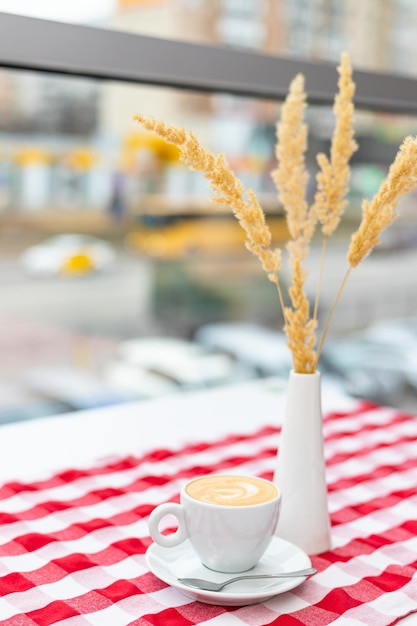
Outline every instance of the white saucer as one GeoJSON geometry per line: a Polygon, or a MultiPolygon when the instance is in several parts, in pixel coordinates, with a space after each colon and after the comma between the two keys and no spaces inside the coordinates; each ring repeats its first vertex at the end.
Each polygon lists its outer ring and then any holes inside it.
{"type": "MultiPolygon", "coordinates": [[[[307,577],[301,577],[282,579],[245,580],[235,583],[219,592],[213,592],[191,588],[179,582],[178,577],[198,577],[218,582],[231,578],[234,574],[227,574],[213,571],[202,565],[188,540],[179,545],[171,548],[162,547],[154,543],[147,549],[146,556],[147,565],[153,574],[163,581],[172,586],[191,599],[210,604],[225,606],[243,606],[262,602],[296,587],[304,581],[307,577]]],[[[300,549],[294,545],[275,536],[266,552],[256,566],[248,571],[252,573],[275,573],[307,568],[311,566],[310,558],[300,549]]]]}

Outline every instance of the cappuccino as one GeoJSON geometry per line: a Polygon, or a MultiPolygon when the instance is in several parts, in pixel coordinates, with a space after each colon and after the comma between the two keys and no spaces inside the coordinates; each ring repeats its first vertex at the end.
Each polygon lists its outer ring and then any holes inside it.
{"type": "Polygon", "coordinates": [[[254,567],[265,552],[273,538],[279,516],[281,503],[281,494],[278,488],[270,481],[251,476],[224,474],[212,474],[193,479],[181,487],[180,503],[170,502],[159,505],[152,512],[149,519],[149,527],[151,536],[160,546],[168,548],[176,546],[188,539],[203,564],[213,570],[223,572],[242,572],[254,567]],[[173,515],[177,518],[178,528],[174,533],[165,534],[160,532],[158,526],[161,519],[167,515],[173,515]]]}
{"type": "Polygon", "coordinates": [[[211,475],[195,479],[188,483],[185,490],[188,495],[192,498],[199,501],[211,504],[227,506],[245,506],[258,505],[275,499],[278,495],[278,490],[273,483],[256,477],[236,475],[211,475]]]}

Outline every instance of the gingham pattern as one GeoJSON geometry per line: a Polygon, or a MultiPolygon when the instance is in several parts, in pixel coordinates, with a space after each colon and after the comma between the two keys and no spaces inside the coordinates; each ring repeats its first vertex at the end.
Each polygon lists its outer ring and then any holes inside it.
{"type": "Polygon", "coordinates": [[[271,478],[280,433],[274,426],[267,426],[251,434],[229,436],[218,441],[193,443],[178,449],[158,449],[140,457],[122,458],[86,469],[69,469],[36,483],[9,482],[0,487],[0,624],[12,626],[83,625],[187,626],[202,624],[213,626],[307,625],[312,626],[334,624],[341,626],[395,624],[399,618],[417,610],[417,418],[389,409],[360,403],[348,413],[326,415],[324,425],[327,472],[334,548],[330,552],[311,558],[319,573],[297,588],[261,604],[237,608],[229,608],[207,605],[190,600],[158,579],[147,570],[144,554],[151,542],[147,529],[147,518],[155,505],[177,499],[181,483],[190,477],[208,472],[234,470],[271,478]]]}

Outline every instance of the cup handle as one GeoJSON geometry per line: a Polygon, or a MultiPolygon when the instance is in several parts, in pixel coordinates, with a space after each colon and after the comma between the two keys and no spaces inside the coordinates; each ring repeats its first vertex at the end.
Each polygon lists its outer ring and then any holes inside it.
{"type": "Polygon", "coordinates": [[[188,535],[184,513],[182,505],[175,503],[166,503],[155,508],[150,515],[148,524],[151,537],[155,542],[164,547],[173,547],[183,542],[188,536],[188,535]],[[159,523],[162,518],[168,514],[172,514],[177,518],[178,524],[178,528],[175,532],[168,535],[162,535],[158,528],[159,523]]]}

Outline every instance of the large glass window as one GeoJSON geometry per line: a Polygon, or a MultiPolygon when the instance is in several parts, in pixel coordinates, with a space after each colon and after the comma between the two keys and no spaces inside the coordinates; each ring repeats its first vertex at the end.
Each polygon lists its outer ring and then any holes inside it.
{"type": "MultiPolygon", "coordinates": [[[[4,85],[0,144],[1,264],[0,334],[2,379],[4,387],[0,420],[16,419],[144,397],[178,389],[178,384],[154,364],[146,369],[125,362],[121,355],[126,341],[152,337],[173,337],[191,340],[207,323],[251,323],[281,332],[282,322],[277,295],[256,261],[244,248],[242,231],[228,209],[211,203],[207,179],[179,163],[177,151],[144,131],[131,118],[136,111],[191,129],[212,152],[222,151],[245,186],[253,188],[264,206],[277,245],[285,246],[287,231],[270,173],[275,166],[275,126],[281,103],[144,86],[140,86],[2,69],[0,78],[4,85]]],[[[352,278],[331,329],[336,338],[383,317],[411,315],[417,310],[412,272],[415,234],[414,193],[402,202],[402,215],[379,250],[352,278]],[[384,276],[383,287],[374,274],[384,276]]],[[[328,248],[329,264],[321,296],[322,316],[329,308],[345,267],[345,254],[351,233],[358,223],[361,199],[374,194],[404,135],[415,130],[416,118],[357,112],[356,129],[360,149],[353,159],[350,202],[339,232],[328,248]]],[[[317,150],[328,150],[334,120],[330,106],[308,108],[309,138],[308,167],[311,175],[310,200],[313,194],[317,150]]],[[[319,240],[310,260],[312,281],[319,261],[319,240]]],[[[250,373],[238,369],[224,377],[229,381],[250,373]]]]}
{"type": "MultiPolygon", "coordinates": [[[[168,356],[154,345],[152,353],[165,355],[158,359],[138,358],[138,340],[174,338],[197,344],[211,324],[229,324],[229,330],[243,323],[281,334],[283,322],[276,292],[255,259],[245,248],[243,233],[229,209],[211,202],[208,180],[179,162],[177,151],[139,127],[131,118],[137,111],[192,130],[209,150],[223,153],[243,184],[255,191],[264,208],[275,242],[285,250],[287,228],[270,172],[275,168],[275,125],[281,111],[281,102],[217,94],[2,68],[0,74],[0,340],[2,393],[0,399],[0,422],[125,401],[282,371],[290,366],[283,346],[273,368],[267,358],[255,364],[239,360],[238,351],[224,345],[221,354],[230,361],[217,361],[216,374],[195,379],[195,371],[167,368],[168,356]]],[[[107,4],[94,14],[61,15],[61,19],[179,39],[193,39],[318,59],[338,59],[341,49],[351,49],[354,68],[396,68],[412,38],[397,38],[396,32],[405,32],[404,14],[413,8],[405,3],[386,3],[375,24],[370,1],[362,3],[353,25],[353,13],[345,14],[345,2],[207,2],[203,0],[147,3],[128,0],[107,4]],[[375,29],[379,37],[364,36],[375,29]],[[361,45],[352,45],[357,35],[361,45]]],[[[352,338],[347,349],[343,339],[387,318],[413,318],[417,311],[414,271],[417,234],[414,192],[401,200],[401,217],[384,236],[381,245],[352,276],[334,317],[329,338],[336,346],[322,365],[351,391],[377,400],[413,406],[417,403],[416,379],[399,380],[392,374],[405,364],[413,372],[410,353],[389,357],[374,353],[355,379],[351,372],[366,360],[352,338]],[[380,362],[387,362],[391,370],[381,372],[380,362]]],[[[349,203],[337,234],[328,245],[326,271],[321,290],[319,321],[322,325],[344,273],[347,245],[360,217],[361,201],[374,195],[405,135],[416,133],[417,120],[413,116],[357,110],[355,125],[359,149],[352,161],[349,203]]],[[[308,106],[309,142],[309,201],[314,196],[317,152],[328,151],[335,121],[331,106],[308,106]]],[[[309,262],[309,293],[314,300],[321,242],[317,233],[309,262]]],[[[260,355],[261,336],[240,336],[237,345],[252,345],[251,352],[260,355]]],[[[415,327],[395,331],[409,347],[415,327]]],[[[289,283],[288,268],[284,267],[283,284],[289,283]]],[[[57,13],[40,15],[59,20],[57,13]]],[[[220,348],[210,339],[209,350],[220,348]]]]}

